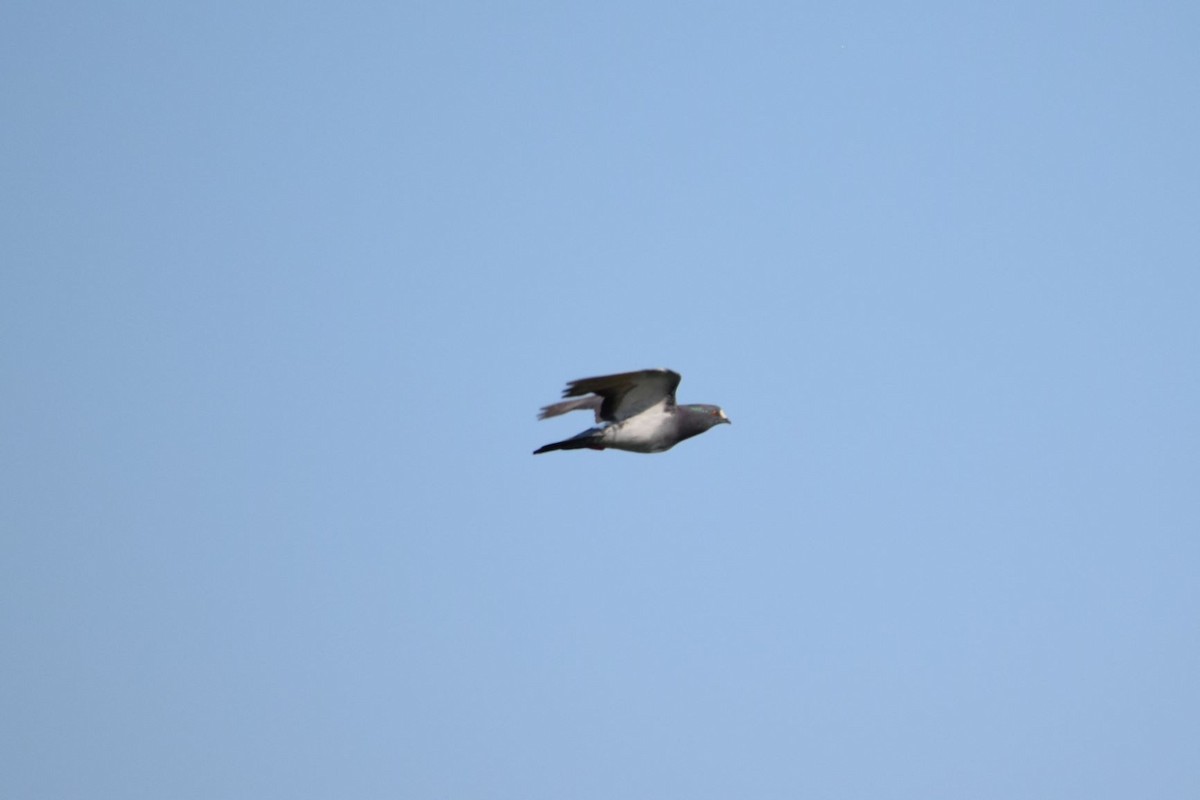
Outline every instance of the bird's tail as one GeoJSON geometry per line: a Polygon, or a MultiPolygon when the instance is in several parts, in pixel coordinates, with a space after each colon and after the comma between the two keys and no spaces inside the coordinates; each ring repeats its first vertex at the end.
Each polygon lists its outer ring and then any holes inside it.
{"type": "Polygon", "coordinates": [[[606,449],[600,442],[600,438],[595,430],[589,430],[563,441],[547,444],[535,450],[534,455],[559,450],[591,449],[600,450],[606,449]]]}

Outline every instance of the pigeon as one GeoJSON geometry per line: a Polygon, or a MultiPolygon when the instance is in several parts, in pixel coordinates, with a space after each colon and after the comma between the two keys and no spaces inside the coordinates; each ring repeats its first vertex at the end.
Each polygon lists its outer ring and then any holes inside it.
{"type": "Polygon", "coordinates": [[[641,453],[656,453],[668,450],[681,441],[702,433],[719,424],[731,422],[720,406],[700,404],[677,405],[675,395],[681,375],[668,369],[648,369],[638,371],[581,379],[569,383],[563,393],[565,400],[543,407],[538,418],[545,419],[577,410],[593,410],[598,425],[568,439],[545,445],[534,451],[534,455],[557,450],[590,449],[594,450],[615,449],[641,453]]]}

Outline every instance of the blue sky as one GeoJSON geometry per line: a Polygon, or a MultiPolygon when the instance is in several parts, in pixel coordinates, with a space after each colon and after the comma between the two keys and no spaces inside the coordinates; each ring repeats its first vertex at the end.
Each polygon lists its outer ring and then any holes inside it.
{"type": "Polygon", "coordinates": [[[866,4],[14,3],[0,11],[0,87],[8,120],[0,133],[1,508],[0,795],[25,798],[1060,798],[1195,797],[1200,790],[1200,225],[1199,10],[1187,3],[866,4]],[[735,422],[659,455],[530,452],[589,426],[588,418],[534,419],[570,378],[659,365],[681,371],[680,401],[720,403],[735,422]]]}

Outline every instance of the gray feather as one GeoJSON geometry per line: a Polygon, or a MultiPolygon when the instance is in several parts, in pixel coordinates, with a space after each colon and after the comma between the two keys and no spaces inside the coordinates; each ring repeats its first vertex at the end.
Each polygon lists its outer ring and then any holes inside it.
{"type": "Polygon", "coordinates": [[[575,410],[588,409],[595,411],[595,418],[597,423],[601,422],[600,409],[604,399],[596,395],[589,396],[572,399],[548,405],[542,408],[538,416],[539,420],[561,415],[575,410]]]}

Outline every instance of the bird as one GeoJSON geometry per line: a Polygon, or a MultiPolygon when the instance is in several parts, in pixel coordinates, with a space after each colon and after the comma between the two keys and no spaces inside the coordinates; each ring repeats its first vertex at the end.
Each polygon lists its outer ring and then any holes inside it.
{"type": "Polygon", "coordinates": [[[730,420],[719,406],[704,404],[677,404],[675,394],[682,376],[675,371],[658,368],[581,379],[569,382],[563,392],[564,400],[542,408],[537,419],[545,419],[577,410],[594,410],[597,425],[568,439],[545,445],[534,451],[534,455],[559,450],[591,449],[596,450],[614,449],[640,453],[657,453],[666,451],[682,441],[700,434],[719,424],[731,424],[730,420]]]}

